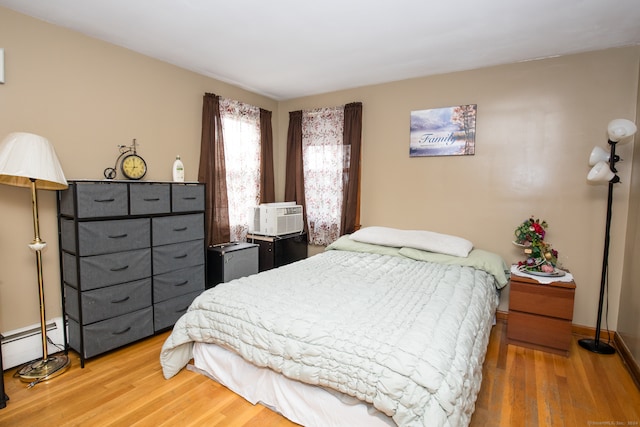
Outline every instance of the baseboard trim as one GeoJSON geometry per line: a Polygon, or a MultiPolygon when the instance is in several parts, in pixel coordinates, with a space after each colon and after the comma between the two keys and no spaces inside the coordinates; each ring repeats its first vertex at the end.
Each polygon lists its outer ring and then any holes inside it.
{"type": "MultiPolygon", "coordinates": [[[[616,349],[634,382],[640,390],[640,366],[633,356],[623,339],[617,332],[601,329],[601,338],[605,341],[610,342],[616,349]],[[610,336],[614,336],[612,340],[608,340],[610,336]]],[[[578,337],[594,337],[596,332],[595,328],[572,324],[572,334],[578,337]]],[[[508,323],[508,312],[504,311],[496,311],[496,319],[508,323]]]]}
{"type": "Polygon", "coordinates": [[[628,347],[621,336],[616,332],[614,336],[614,341],[621,357],[625,365],[636,385],[640,390],[640,366],[633,356],[628,347]]]}

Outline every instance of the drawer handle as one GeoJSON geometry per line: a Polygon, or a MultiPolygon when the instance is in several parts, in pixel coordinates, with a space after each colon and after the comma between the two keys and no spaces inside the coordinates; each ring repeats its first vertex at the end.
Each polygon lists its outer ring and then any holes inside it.
{"type": "Polygon", "coordinates": [[[94,202],[99,203],[107,203],[115,201],[114,197],[109,199],[94,199],[94,202]]]}
{"type": "Polygon", "coordinates": [[[177,310],[174,312],[178,313],[182,313],[186,312],[189,306],[187,306],[182,309],[177,310]]]}
{"type": "Polygon", "coordinates": [[[130,299],[129,295],[124,298],[119,300],[112,300],[111,303],[116,304],[122,303],[130,299]]]}
{"type": "Polygon", "coordinates": [[[175,284],[174,286],[176,287],[180,287],[185,285],[189,283],[189,282],[190,281],[186,280],[180,283],[175,284]]]}
{"type": "Polygon", "coordinates": [[[185,226],[186,227],[178,228],[174,228],[173,232],[174,231],[179,232],[185,231],[189,228],[185,226]]]}
{"type": "Polygon", "coordinates": [[[188,255],[189,254],[184,254],[182,255],[174,256],[174,259],[183,259],[187,257],[188,255]]]}
{"type": "Polygon", "coordinates": [[[115,272],[122,271],[123,271],[129,268],[129,265],[127,265],[122,267],[116,268],[112,268],[109,270],[115,272]]]}
{"type": "Polygon", "coordinates": [[[154,201],[158,201],[161,199],[159,198],[145,198],[142,200],[149,202],[154,201]]]}
{"type": "Polygon", "coordinates": [[[126,333],[131,330],[131,328],[130,326],[121,331],[116,332],[112,332],[113,335],[121,335],[126,333]]]}
{"type": "Polygon", "coordinates": [[[128,233],[123,233],[125,234],[115,235],[110,235],[108,236],[109,238],[114,239],[124,238],[128,236],[128,233]]]}
{"type": "Polygon", "coordinates": [[[198,198],[194,197],[183,197],[183,200],[195,200],[198,198]]]}

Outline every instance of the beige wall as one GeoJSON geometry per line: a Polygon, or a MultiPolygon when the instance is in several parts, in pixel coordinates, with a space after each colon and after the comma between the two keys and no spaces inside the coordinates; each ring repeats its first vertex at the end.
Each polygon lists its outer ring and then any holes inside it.
{"type": "MultiPolygon", "coordinates": [[[[406,228],[421,228],[468,237],[478,247],[498,252],[510,263],[521,259],[521,254],[511,243],[515,227],[532,214],[549,221],[548,239],[560,253],[560,260],[574,273],[577,287],[573,322],[595,327],[599,289],[607,195],[607,186],[587,184],[589,151],[596,145],[607,147],[606,127],[609,121],[617,117],[632,119],[636,116],[639,46],[515,64],[403,81],[280,102],[280,140],[285,140],[289,111],[363,101],[362,225],[385,225],[406,228]],[[410,158],[408,153],[410,111],[469,103],[477,105],[476,155],[464,157],[410,158]]],[[[616,188],[610,264],[610,304],[609,327],[615,330],[619,300],[631,166],[628,161],[620,169],[621,183],[616,188]]],[[[632,159],[633,143],[618,147],[621,158],[632,159]]],[[[283,158],[276,168],[283,183],[283,158]]],[[[501,309],[507,309],[506,291],[502,298],[501,309]]]]}
{"type": "MultiPolygon", "coordinates": [[[[626,237],[627,241],[624,257],[624,267],[617,330],[635,359],[636,363],[640,366],[640,322],[639,318],[640,308],[640,264],[638,256],[640,249],[640,150],[635,148],[632,162],[631,188],[626,237]]],[[[640,89],[637,98],[636,124],[640,124],[640,89]]],[[[621,167],[629,167],[629,165],[622,163],[621,167]]],[[[640,138],[636,137],[636,141],[640,141],[640,138]]]]}
{"type": "MultiPolygon", "coordinates": [[[[606,124],[615,117],[636,117],[640,46],[415,79],[286,101],[277,102],[86,37],[0,8],[0,39],[5,49],[6,84],[0,86],[0,137],[20,129],[46,135],[55,145],[68,178],[101,178],[104,167],[111,166],[117,154],[116,144],[127,144],[135,137],[150,168],[148,179],[167,181],[175,154],[182,154],[188,180],[195,180],[199,150],[202,93],[211,91],[274,111],[276,194],[281,201],[284,191],[284,167],[289,110],[337,105],[353,101],[363,101],[362,224],[378,224],[407,228],[422,228],[465,236],[482,248],[500,253],[509,263],[521,257],[511,242],[514,228],[532,213],[550,222],[548,239],[560,252],[561,261],[575,274],[577,285],[574,323],[595,326],[606,201],[606,187],[587,184],[588,156],[594,145],[606,146],[606,124]],[[469,103],[478,104],[476,155],[464,157],[408,158],[410,111],[469,103]]],[[[3,185],[0,190],[0,332],[38,323],[34,260],[25,245],[32,237],[28,191],[3,185]]],[[[615,329],[618,313],[632,164],[628,161],[620,171],[622,182],[616,189],[611,258],[610,327],[615,329]]],[[[59,314],[59,277],[54,193],[41,192],[42,237],[51,244],[45,254],[45,276],[49,318],[59,314]]],[[[633,143],[619,147],[620,157],[632,159],[633,143]]],[[[505,309],[506,293],[501,308],[505,309]]]]}
{"type": "MultiPolygon", "coordinates": [[[[206,91],[252,103],[275,113],[278,108],[275,101],[88,37],[29,18],[0,7],[0,44],[5,50],[5,84],[0,86],[0,139],[15,131],[28,131],[44,136],[53,142],[67,179],[102,179],[104,169],[115,164],[119,144],[129,145],[134,137],[140,143],[139,152],[148,164],[147,180],[170,180],[172,163],[178,153],[184,162],[187,180],[197,180],[201,130],[202,98],[206,91]]],[[[29,190],[0,185],[0,332],[39,323],[37,284],[34,255],[26,247],[33,237],[29,190]]],[[[49,245],[43,254],[47,318],[60,316],[60,289],[55,197],[53,192],[39,191],[41,236],[49,245]]]]}

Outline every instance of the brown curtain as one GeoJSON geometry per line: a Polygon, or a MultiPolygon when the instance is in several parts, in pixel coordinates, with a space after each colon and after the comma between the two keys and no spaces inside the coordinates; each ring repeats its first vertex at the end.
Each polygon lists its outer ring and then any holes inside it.
{"type": "Polygon", "coordinates": [[[260,143],[261,147],[260,170],[260,203],[268,203],[275,202],[274,178],[273,157],[273,143],[272,120],[272,112],[266,110],[260,109],[260,126],[261,138],[260,143]]]}
{"type": "Polygon", "coordinates": [[[224,144],[219,105],[219,97],[214,94],[206,93],[203,99],[202,132],[198,181],[206,183],[206,201],[205,220],[207,231],[207,246],[230,241],[230,233],[226,179],[226,172],[224,154],[224,144]]]}
{"type": "Polygon", "coordinates": [[[289,123],[287,141],[286,175],[285,180],[285,201],[294,201],[303,206],[303,216],[304,230],[307,231],[307,222],[305,198],[302,150],[302,111],[294,111],[289,113],[289,123]]]}
{"type": "Polygon", "coordinates": [[[343,203],[341,219],[341,235],[346,234],[351,234],[360,228],[360,170],[361,148],[362,120],[362,103],[356,102],[345,105],[344,116],[343,145],[344,143],[346,153],[345,158],[346,160],[343,184],[343,203]]]}

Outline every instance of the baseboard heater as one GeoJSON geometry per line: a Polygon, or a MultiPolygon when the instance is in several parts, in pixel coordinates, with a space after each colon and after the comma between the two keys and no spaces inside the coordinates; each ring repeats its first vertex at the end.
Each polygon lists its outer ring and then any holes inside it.
{"type": "MultiPolygon", "coordinates": [[[[2,333],[3,337],[1,344],[2,346],[2,363],[4,369],[8,369],[42,357],[41,324],[37,324],[2,333]]],[[[46,325],[47,337],[54,343],[63,348],[64,346],[63,340],[62,317],[49,320],[46,325]]],[[[58,353],[61,349],[48,342],[48,354],[58,353]]]]}

